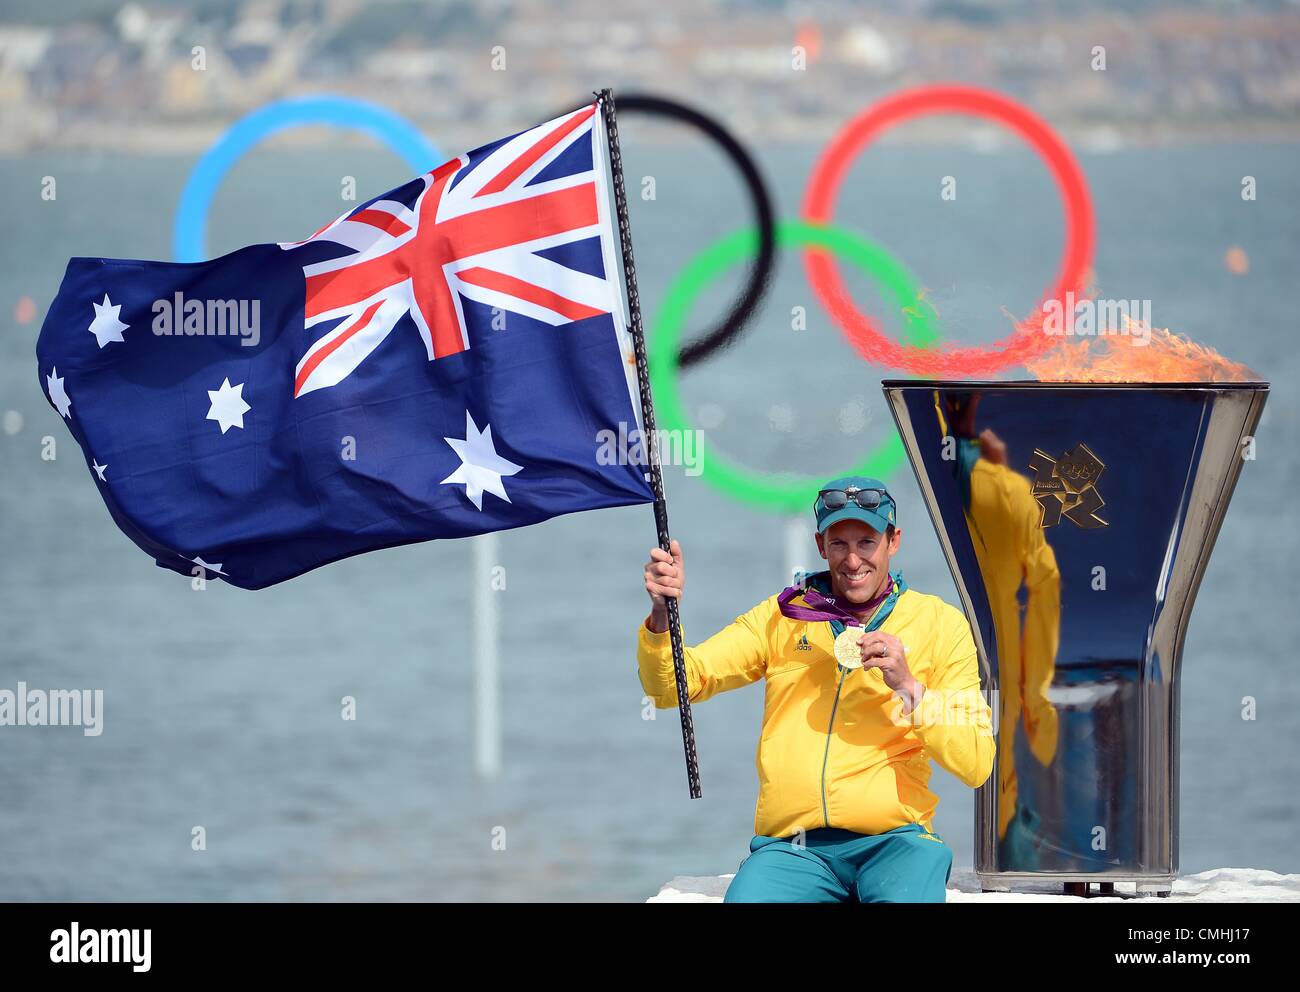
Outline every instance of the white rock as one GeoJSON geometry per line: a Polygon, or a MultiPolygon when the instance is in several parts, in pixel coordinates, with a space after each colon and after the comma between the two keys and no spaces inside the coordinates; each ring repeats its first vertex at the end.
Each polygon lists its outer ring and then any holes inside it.
{"type": "Polygon", "coordinates": [[[720,876],[677,876],[662,887],[658,894],[650,898],[646,902],[722,902],[725,891],[734,877],[734,873],[720,876]]]}

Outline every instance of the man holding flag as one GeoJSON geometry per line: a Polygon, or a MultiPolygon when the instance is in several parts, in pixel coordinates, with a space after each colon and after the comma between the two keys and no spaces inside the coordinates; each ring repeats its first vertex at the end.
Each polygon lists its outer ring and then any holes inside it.
{"type": "MultiPolygon", "coordinates": [[[[951,865],[951,851],[931,829],[938,798],[928,789],[931,758],[974,789],[991,774],[995,749],[990,708],[981,694],[974,637],[963,614],[937,597],[912,590],[890,563],[902,540],[894,500],[880,480],[850,476],[828,482],[815,499],[816,543],[829,568],[763,602],[699,645],[685,650],[686,683],[691,703],[761,679],[765,681],[764,717],[756,758],[760,786],[751,848],[726,892],[727,902],[943,902],[951,865]]],[[[641,685],[659,707],[678,705],[678,692],[669,640],[668,607],[683,594],[684,566],[680,545],[673,541],[669,552],[654,548],[643,575],[653,610],[639,628],[637,654],[641,685]]]]}

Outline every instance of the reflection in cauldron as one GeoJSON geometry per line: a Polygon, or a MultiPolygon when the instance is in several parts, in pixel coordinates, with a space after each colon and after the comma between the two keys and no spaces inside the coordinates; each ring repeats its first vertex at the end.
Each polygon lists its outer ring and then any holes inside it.
{"type": "Polygon", "coordinates": [[[995,775],[976,796],[976,871],[985,887],[1004,887],[1021,878],[1067,883],[1136,881],[1140,890],[1168,891],[1177,872],[1178,669],[1190,609],[1241,466],[1241,442],[1258,424],[1269,386],[1257,382],[1175,383],[938,382],[886,381],[886,395],[975,635],[986,689],[999,720],[995,775]]]}
{"type": "Polygon", "coordinates": [[[1048,694],[1054,677],[1060,618],[1060,572],[1041,525],[1043,513],[1030,480],[1009,467],[1007,445],[991,428],[978,429],[979,392],[934,393],[941,434],[952,447],[952,468],[991,611],[1000,667],[999,690],[998,840],[1003,859],[1028,871],[1037,870],[1041,815],[1020,795],[1015,744],[1023,737],[1029,754],[1042,766],[1050,765],[1057,752],[1058,718],[1048,694]]]}

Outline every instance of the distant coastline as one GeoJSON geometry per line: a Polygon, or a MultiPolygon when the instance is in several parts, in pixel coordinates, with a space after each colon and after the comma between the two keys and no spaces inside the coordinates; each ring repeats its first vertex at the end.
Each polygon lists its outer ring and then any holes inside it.
{"type": "MultiPolygon", "coordinates": [[[[1300,144],[1300,119],[1283,121],[1145,122],[1138,124],[1059,124],[1058,130],[1068,144],[1082,153],[1103,153],[1126,148],[1236,143],[1300,144]]],[[[109,133],[87,126],[69,126],[40,141],[13,141],[13,131],[0,140],[0,158],[11,159],[53,152],[77,151],[147,155],[199,155],[213,145],[225,131],[230,121],[196,123],[119,123],[109,133]]],[[[1015,136],[984,126],[964,126],[962,130],[917,124],[881,139],[882,144],[896,146],[957,145],[992,152],[1020,144],[1015,136]]],[[[845,118],[816,121],[766,121],[760,134],[732,126],[734,131],[747,143],[768,145],[823,144],[856,108],[846,108],[845,118]]],[[[263,144],[270,148],[367,147],[378,143],[365,135],[328,128],[306,126],[271,137],[263,144]]],[[[432,125],[419,128],[449,155],[483,144],[504,129],[495,120],[478,128],[463,122],[445,129],[432,125]]],[[[670,146],[698,140],[692,133],[677,133],[665,128],[633,126],[624,129],[623,142],[670,146]]]]}
{"type": "MultiPolygon", "coordinates": [[[[1274,142],[1300,140],[1300,9],[1271,0],[1246,0],[1226,6],[1194,0],[1079,0],[1059,7],[1026,0],[880,0],[867,8],[854,0],[788,6],[760,0],[659,0],[652,15],[632,16],[587,0],[467,2],[317,0],[310,5],[264,0],[217,5],[196,0],[112,3],[108,0],[22,1],[0,16],[0,154],[82,149],[194,154],[211,145],[229,123],[272,101],[326,92],[374,102],[404,117],[446,150],[468,149],[574,106],[599,87],[665,95],[702,107],[749,142],[824,141],[851,116],[885,95],[925,84],[953,82],[996,90],[1030,107],[1081,149],[1224,141],[1274,142]]],[[[926,143],[955,134],[951,118],[908,123],[886,137],[926,143]]],[[[654,122],[638,117],[634,137],[652,132],[654,122]]],[[[995,147],[996,135],[976,142],[995,147]]]]}

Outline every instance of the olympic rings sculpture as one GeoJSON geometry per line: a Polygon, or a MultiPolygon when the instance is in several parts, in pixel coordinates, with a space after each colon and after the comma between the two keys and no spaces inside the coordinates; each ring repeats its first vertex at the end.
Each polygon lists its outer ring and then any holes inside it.
{"type": "MultiPolygon", "coordinates": [[[[1043,301],[1083,291],[1094,251],[1095,223],[1087,182],[1074,156],[1049,124],[1023,105],[996,91],[961,85],[934,85],[908,89],[884,98],[855,115],[832,140],[815,166],[804,195],[801,221],[776,221],[769,191],[752,156],[720,122],[693,107],[656,95],[635,93],[617,97],[617,110],[663,117],[689,125],[716,143],[740,172],[751,201],[754,225],[722,238],[685,263],[651,323],[648,351],[660,422],[667,429],[687,428],[676,384],[677,371],[700,363],[737,338],[758,306],[774,268],[776,247],[796,245],[803,249],[805,270],[816,296],[851,343],[868,362],[921,375],[953,377],[987,375],[1042,353],[1051,343],[1048,337],[1023,328],[989,347],[952,348],[940,345],[931,310],[911,272],[879,245],[831,223],[836,196],[853,159],[887,128],[926,114],[969,114],[1002,124],[1026,141],[1050,170],[1065,207],[1065,247],[1057,275],[1043,301]],[[678,339],[691,303],[713,277],[747,257],[752,261],[744,289],[720,321],[697,340],[679,348],[678,339]],[[850,300],[832,256],[839,255],[873,276],[905,317],[905,344],[890,340],[850,300]]],[[[345,97],[323,96],[273,102],[237,121],[195,165],[181,195],[173,228],[174,254],[180,262],[204,259],[207,214],[220,180],[243,154],[267,136],[295,125],[323,123],[370,132],[400,154],[413,169],[422,173],[442,161],[437,151],[408,121],[382,107],[345,97]]],[[[703,478],[738,499],[777,513],[800,511],[820,480],[752,472],[714,456],[703,478]]],[[[901,441],[895,436],[872,451],[854,471],[883,478],[904,463],[901,441]]]]}

